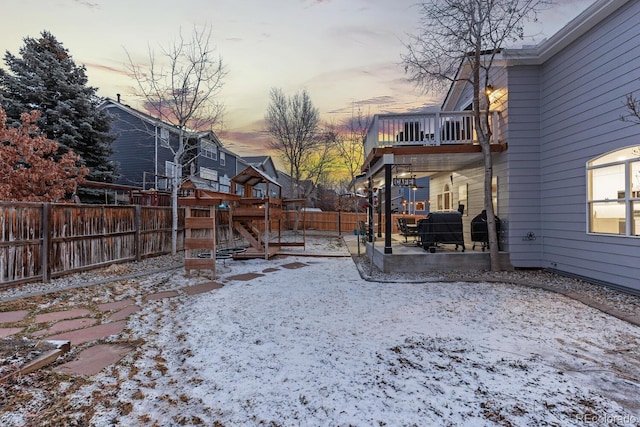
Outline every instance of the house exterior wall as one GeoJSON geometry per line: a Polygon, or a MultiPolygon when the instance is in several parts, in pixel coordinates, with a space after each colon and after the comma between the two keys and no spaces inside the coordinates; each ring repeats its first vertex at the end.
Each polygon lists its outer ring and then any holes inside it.
{"type": "MultiPolygon", "coordinates": [[[[155,172],[155,153],[156,139],[154,126],[127,112],[116,107],[107,107],[109,112],[114,118],[110,130],[118,136],[112,145],[113,153],[110,159],[118,164],[119,179],[114,182],[118,184],[142,187],[144,171],[151,174],[147,179],[152,179],[155,172]]],[[[165,175],[165,161],[173,161],[173,156],[169,150],[158,143],[158,175],[165,175]]]]}
{"type": "MultiPolygon", "coordinates": [[[[540,69],[540,239],[543,245],[541,266],[607,283],[640,290],[638,263],[640,259],[640,238],[587,233],[587,194],[586,163],[593,158],[616,149],[640,143],[640,126],[622,122],[619,117],[627,113],[624,103],[626,94],[640,89],[640,2],[630,1],[559,53],[547,60],[540,69]]],[[[510,139],[514,140],[513,130],[514,110],[510,103],[510,139]]]]}
{"type": "MultiPolygon", "coordinates": [[[[430,208],[431,212],[437,211],[437,196],[443,193],[444,186],[448,183],[451,187],[453,199],[452,207],[455,211],[461,202],[465,207],[462,217],[464,241],[468,248],[472,248],[473,242],[471,236],[471,222],[475,216],[481,213],[484,208],[484,167],[480,166],[457,171],[453,173],[439,174],[432,176],[430,180],[431,201],[430,208]],[[466,193],[467,200],[461,200],[461,196],[466,193]],[[453,176],[453,183],[451,186],[451,176],[453,176]],[[461,186],[466,188],[461,191],[461,186]]],[[[497,194],[497,207],[496,214],[501,221],[501,232],[499,236],[500,251],[510,251],[509,237],[511,233],[509,227],[510,223],[508,212],[509,208],[508,181],[506,175],[506,159],[502,158],[507,154],[494,154],[494,176],[498,181],[497,194]]]]}
{"type": "Polygon", "coordinates": [[[509,68],[507,87],[508,97],[504,101],[502,110],[508,134],[506,139],[510,145],[500,161],[496,161],[496,167],[504,170],[501,186],[503,187],[501,194],[508,198],[503,200],[502,218],[505,222],[504,227],[508,231],[507,246],[512,266],[522,268],[541,267],[543,246],[540,201],[541,194],[540,185],[540,88],[539,67],[516,67],[509,68]]]}
{"type": "MultiPolygon", "coordinates": [[[[112,145],[113,149],[111,160],[118,163],[120,176],[116,183],[126,185],[143,187],[143,180],[146,171],[145,190],[155,186],[154,175],[156,171],[155,161],[157,148],[157,174],[161,176],[168,175],[166,168],[166,162],[173,162],[174,158],[173,151],[162,144],[160,128],[156,129],[156,123],[161,124],[154,119],[136,111],[127,106],[117,104],[113,101],[106,101],[103,106],[114,118],[111,125],[111,132],[117,136],[112,145]]],[[[217,172],[217,180],[209,181],[212,190],[224,192],[230,191],[230,179],[237,174],[238,156],[223,147],[214,133],[210,132],[193,135],[188,144],[196,147],[195,152],[188,153],[184,159],[183,176],[193,175],[201,178],[201,167],[217,172]],[[202,141],[207,141],[217,147],[217,153],[214,159],[202,155],[202,141]],[[224,165],[221,160],[224,152],[224,165]]],[[[168,143],[173,147],[177,149],[179,136],[175,129],[167,126],[170,130],[168,143]]],[[[169,183],[159,177],[158,187],[163,190],[169,183]]]]}
{"type": "Polygon", "coordinates": [[[203,178],[200,174],[202,168],[213,170],[217,171],[217,180],[212,183],[215,191],[226,192],[230,192],[230,186],[231,180],[237,173],[237,156],[229,151],[223,148],[214,141],[208,140],[208,141],[217,145],[218,149],[217,158],[213,159],[202,155],[202,147],[199,143],[197,151],[199,155],[195,161],[196,169],[195,174],[203,178]],[[224,153],[224,164],[222,164],[222,153],[224,153]]]}

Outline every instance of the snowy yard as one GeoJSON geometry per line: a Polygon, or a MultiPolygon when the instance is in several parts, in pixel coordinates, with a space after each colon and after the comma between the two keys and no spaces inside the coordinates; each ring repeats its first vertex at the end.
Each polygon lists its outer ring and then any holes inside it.
{"type": "MultiPolygon", "coordinates": [[[[227,280],[223,289],[187,298],[166,299],[148,305],[131,319],[125,339],[142,345],[118,364],[95,377],[68,397],[74,402],[94,400],[92,425],[160,425],[389,426],[410,425],[423,426],[640,425],[640,355],[640,329],[565,297],[540,290],[504,284],[470,283],[378,283],[362,281],[351,258],[290,258],[233,262],[221,267],[220,276],[251,272],[265,274],[250,281],[227,280]],[[296,262],[305,264],[293,270],[282,266],[296,262]]],[[[181,281],[181,271],[172,280],[181,281]]]]}

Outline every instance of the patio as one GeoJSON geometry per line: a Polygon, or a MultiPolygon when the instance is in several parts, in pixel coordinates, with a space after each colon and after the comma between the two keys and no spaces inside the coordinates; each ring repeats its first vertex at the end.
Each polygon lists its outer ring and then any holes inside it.
{"type": "MultiPolygon", "coordinates": [[[[375,266],[385,273],[413,273],[457,270],[464,271],[490,270],[490,255],[488,251],[483,251],[478,244],[473,251],[471,242],[465,242],[466,248],[464,252],[459,247],[456,252],[454,244],[445,244],[439,245],[435,253],[431,253],[416,244],[412,243],[411,238],[407,244],[401,234],[391,234],[392,254],[385,253],[385,238],[383,233],[382,237],[377,237],[374,242],[361,243],[361,252],[369,257],[373,254],[373,262],[375,266]]],[[[500,267],[505,270],[512,270],[508,252],[500,251],[500,267]]],[[[345,240],[350,245],[357,245],[357,236],[345,236],[345,240]]]]}

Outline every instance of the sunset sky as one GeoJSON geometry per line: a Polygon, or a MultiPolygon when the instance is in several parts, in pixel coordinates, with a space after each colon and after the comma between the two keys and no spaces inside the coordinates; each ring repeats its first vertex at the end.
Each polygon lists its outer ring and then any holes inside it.
{"type": "MultiPolygon", "coordinates": [[[[76,63],[86,65],[90,85],[98,88],[98,95],[113,98],[120,92],[123,102],[135,108],[140,107],[135,81],[126,74],[128,51],[136,62],[145,63],[150,47],[157,50],[175,40],[180,30],[189,35],[194,27],[209,24],[213,27],[213,41],[229,72],[221,96],[226,107],[223,126],[217,131],[226,147],[241,155],[262,155],[265,141],[263,118],[269,101],[270,88],[277,87],[290,96],[303,88],[307,89],[315,106],[319,108],[323,119],[340,123],[359,107],[366,113],[403,112],[428,106],[439,106],[442,97],[425,96],[406,78],[400,56],[407,52],[402,43],[418,32],[419,16],[415,0],[48,0],[22,0],[3,3],[0,30],[0,49],[17,55],[25,37],[37,38],[43,30],[50,31],[68,50],[76,63]]],[[[552,35],[565,24],[589,6],[594,0],[556,0],[556,6],[540,15],[540,22],[526,26],[528,38],[522,44],[532,44],[552,35]]]]}

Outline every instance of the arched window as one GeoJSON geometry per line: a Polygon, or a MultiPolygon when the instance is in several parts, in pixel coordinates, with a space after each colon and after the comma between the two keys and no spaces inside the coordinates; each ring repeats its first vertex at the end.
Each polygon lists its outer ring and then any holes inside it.
{"type": "Polygon", "coordinates": [[[587,163],[587,192],[588,232],[620,235],[625,236],[640,236],[640,146],[633,146],[614,151],[593,159],[587,163]]]}
{"type": "Polygon", "coordinates": [[[453,196],[450,185],[449,184],[445,184],[443,188],[443,209],[446,210],[452,210],[453,208],[453,196]]]}

